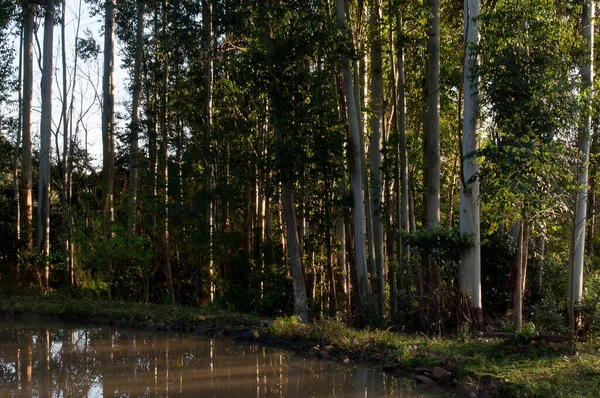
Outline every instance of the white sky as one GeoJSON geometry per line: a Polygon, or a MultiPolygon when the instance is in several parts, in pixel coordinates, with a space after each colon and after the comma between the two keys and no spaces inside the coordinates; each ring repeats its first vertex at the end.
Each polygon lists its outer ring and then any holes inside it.
{"type": "MultiPolygon", "coordinates": [[[[85,63],[80,59],[78,60],[73,119],[74,124],[84,111],[90,109],[81,120],[78,139],[84,147],[84,134],[87,129],[87,147],[91,157],[95,159],[92,164],[96,166],[100,165],[102,152],[101,131],[101,118],[100,103],[95,97],[96,91],[99,98],[102,98],[102,51],[97,60],[91,60],[85,63]]],[[[66,35],[67,81],[68,86],[72,84],[75,41],[77,34],[79,8],[81,3],[81,19],[79,25],[79,37],[84,37],[84,31],[89,30],[103,51],[102,16],[90,17],[90,10],[83,0],[67,0],[66,21],[65,31],[66,35]]],[[[54,26],[54,41],[53,62],[55,71],[53,75],[53,129],[56,133],[61,118],[62,96],[62,44],[61,29],[59,25],[54,26]]],[[[34,38],[34,79],[33,92],[32,139],[34,148],[39,147],[40,92],[41,72],[38,66],[38,60],[42,51],[36,43],[43,44],[43,18],[35,19],[39,25],[37,42],[34,38]]],[[[115,111],[123,113],[127,111],[121,103],[129,98],[128,88],[129,82],[126,71],[121,69],[121,47],[119,42],[115,37],[115,111]]],[[[0,107],[0,112],[5,118],[18,115],[16,105],[11,106],[2,103],[0,107]]],[[[18,73],[19,26],[15,26],[13,31],[17,33],[12,45],[16,50],[15,73],[18,73]]],[[[58,135],[59,149],[62,153],[62,123],[58,135]]],[[[56,142],[53,136],[52,143],[52,157],[56,157],[56,142]]],[[[116,119],[117,129],[123,127],[116,119]]],[[[18,99],[18,94],[14,92],[14,99],[18,99]]]]}

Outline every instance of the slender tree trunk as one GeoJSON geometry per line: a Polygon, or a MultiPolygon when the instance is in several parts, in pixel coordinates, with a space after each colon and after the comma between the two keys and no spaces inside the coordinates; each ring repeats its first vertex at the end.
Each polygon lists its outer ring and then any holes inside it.
{"type": "MultiPolygon", "coordinates": [[[[68,251],[67,255],[68,259],[68,280],[70,285],[76,284],[75,275],[75,259],[74,255],[75,251],[75,245],[71,238],[73,227],[72,197],[73,177],[73,136],[77,137],[79,129],[79,120],[75,129],[75,135],[73,134],[74,126],[73,117],[74,119],[74,109],[76,88],[78,72],[78,55],[76,49],[74,51],[73,71],[72,84],[70,88],[70,100],[68,112],[69,125],[68,138],[68,156],[66,164],[66,198],[68,218],[67,221],[67,235],[69,239],[68,251]]],[[[76,29],[75,40],[78,40],[80,30],[82,14],[82,6],[83,0],[79,0],[78,5],[77,24],[76,29]]]]}
{"type": "MultiPolygon", "coordinates": [[[[440,0],[428,0],[430,7],[429,27],[427,78],[427,109],[426,128],[427,186],[427,228],[432,229],[438,227],[440,220],[440,144],[439,140],[440,134],[440,87],[439,83],[440,71],[440,0]]],[[[439,290],[440,276],[438,261],[428,254],[426,261],[429,278],[428,279],[427,293],[429,297],[429,319],[433,330],[439,333],[441,329],[440,308],[440,294],[439,290]]]]}
{"type": "MultiPolygon", "coordinates": [[[[105,0],[104,51],[103,99],[102,122],[103,163],[102,174],[102,186],[103,224],[104,236],[107,245],[112,234],[113,210],[114,161],[114,84],[113,80],[114,60],[114,0],[105,0]]],[[[109,274],[109,298],[112,298],[113,265],[112,260],[109,260],[108,270],[109,274]]]]}
{"type": "Polygon", "coordinates": [[[382,160],[383,118],[384,118],[383,97],[382,46],[381,34],[379,26],[381,22],[381,9],[379,0],[371,0],[371,19],[370,23],[371,45],[371,109],[372,113],[370,121],[371,127],[370,146],[371,180],[370,188],[371,192],[371,216],[373,232],[372,237],[373,241],[375,264],[375,273],[372,277],[374,286],[373,293],[378,315],[382,319],[385,315],[385,300],[384,258],[383,225],[382,219],[383,205],[382,201],[383,191],[383,182],[381,166],[382,160]]]}
{"type": "Polygon", "coordinates": [[[144,26],[145,6],[143,2],[138,0],[137,5],[136,36],[135,59],[133,77],[132,109],[130,131],[131,136],[130,141],[130,158],[128,192],[128,234],[129,238],[133,238],[136,234],[137,214],[137,197],[138,175],[138,141],[141,128],[140,121],[140,105],[142,86],[141,82],[142,76],[142,68],[144,53],[143,43],[144,33],[144,26]]]}
{"type": "Polygon", "coordinates": [[[522,317],[524,294],[526,282],[526,276],[528,253],[529,227],[527,219],[523,218],[518,223],[519,233],[518,231],[517,254],[514,270],[513,297],[513,325],[516,331],[522,331],[522,317]]]}
{"type": "MultiPolygon", "coordinates": [[[[397,50],[398,78],[398,86],[397,90],[398,98],[398,123],[399,137],[396,148],[397,156],[399,160],[399,178],[398,183],[400,190],[400,194],[397,201],[400,230],[406,232],[413,232],[410,223],[408,174],[409,176],[408,163],[408,150],[406,132],[406,80],[403,39],[404,38],[402,13],[399,8],[397,12],[398,35],[400,43],[397,50]]],[[[398,241],[398,262],[400,266],[401,278],[405,275],[409,259],[409,248],[399,234],[398,241]]],[[[401,283],[404,291],[408,291],[408,283],[401,279],[401,283]]]]}
{"type": "Polygon", "coordinates": [[[464,108],[463,127],[461,145],[461,162],[460,231],[462,235],[470,236],[472,240],[472,247],[461,254],[460,283],[461,295],[468,299],[477,323],[481,326],[483,320],[481,291],[480,232],[479,181],[477,177],[479,166],[477,158],[471,155],[478,149],[479,120],[478,69],[479,61],[475,49],[479,42],[479,26],[480,0],[465,0],[464,25],[465,48],[464,69],[464,108]]]}
{"type": "MultiPolygon", "coordinates": [[[[302,322],[308,322],[308,309],[304,269],[302,261],[300,241],[294,201],[292,174],[290,170],[281,170],[281,188],[282,190],[281,199],[283,207],[283,217],[286,231],[287,249],[290,261],[290,268],[292,279],[294,303],[294,314],[299,317],[302,322]]],[[[286,146],[286,138],[282,132],[278,124],[280,120],[278,99],[276,93],[277,88],[273,80],[269,86],[270,95],[269,106],[271,107],[272,121],[278,143],[282,148],[286,146]]],[[[274,53],[275,55],[273,32],[271,25],[271,21],[266,20],[265,43],[268,55],[270,59],[269,66],[270,75],[274,73],[274,53]]]]}
{"type": "Polygon", "coordinates": [[[432,228],[438,225],[440,220],[440,145],[439,141],[440,129],[440,87],[439,83],[440,71],[440,0],[428,0],[430,7],[429,27],[427,83],[427,199],[427,224],[428,228],[432,228]]]}
{"type": "Polygon", "coordinates": [[[32,142],[31,127],[32,107],[33,85],[33,42],[34,12],[35,6],[28,1],[23,2],[23,46],[24,50],[23,67],[23,110],[22,116],[23,120],[22,143],[22,170],[21,177],[20,198],[21,220],[23,224],[21,231],[21,239],[25,244],[27,248],[32,248],[33,244],[33,227],[32,168],[32,142]]]}
{"type": "MultiPolygon", "coordinates": [[[[175,304],[175,298],[171,264],[170,245],[169,222],[169,175],[168,170],[169,156],[168,149],[169,140],[168,99],[169,57],[167,52],[162,54],[163,59],[162,66],[162,79],[160,105],[160,122],[161,144],[160,174],[161,182],[160,187],[161,205],[163,213],[163,219],[161,223],[162,256],[162,260],[167,281],[167,287],[171,302],[171,304],[175,304]]],[[[167,40],[168,15],[169,16],[168,10],[169,4],[167,0],[162,0],[162,28],[163,40],[167,40]]]]}
{"type": "Polygon", "coordinates": [[[52,6],[46,6],[44,24],[43,65],[41,91],[42,110],[40,128],[40,157],[39,180],[38,207],[38,253],[43,256],[44,272],[44,288],[47,295],[49,292],[49,287],[50,267],[48,258],[50,251],[50,167],[52,124],[52,89],[53,53],[54,10],[52,6]]]}
{"type": "Polygon", "coordinates": [[[213,77],[214,73],[213,56],[213,38],[212,21],[213,17],[212,13],[213,7],[212,0],[203,0],[203,18],[204,24],[205,46],[207,53],[207,58],[205,66],[205,97],[204,101],[205,121],[205,182],[206,206],[205,210],[208,235],[208,260],[210,279],[210,296],[212,301],[214,297],[215,289],[214,281],[215,275],[213,253],[213,231],[214,227],[212,213],[213,204],[211,194],[211,189],[212,163],[210,151],[210,144],[213,138],[212,125],[213,103],[213,77]]]}
{"type": "MultiPolygon", "coordinates": [[[[19,193],[19,152],[21,145],[22,129],[23,107],[22,79],[23,71],[23,23],[20,29],[19,49],[18,86],[18,105],[17,134],[15,147],[13,155],[13,195],[16,208],[15,215],[15,241],[18,242],[21,237],[21,221],[19,193]]],[[[20,282],[20,271],[19,264],[17,261],[16,276],[16,281],[20,282]]]]}
{"type": "MultiPolygon", "coordinates": [[[[63,138],[62,175],[61,203],[62,211],[62,248],[65,261],[65,279],[68,285],[72,285],[72,265],[70,253],[70,229],[71,221],[69,199],[69,169],[70,161],[69,132],[70,122],[68,114],[68,105],[67,100],[68,96],[67,77],[66,40],[65,26],[66,4],[66,0],[62,0],[62,7],[61,29],[62,73],[63,94],[62,105],[63,133],[63,138]]],[[[74,75],[77,71],[74,69],[74,75]]]]}
{"type": "Polygon", "coordinates": [[[569,280],[569,287],[568,308],[570,313],[571,327],[574,332],[580,325],[579,307],[581,303],[583,288],[584,262],[584,252],[586,228],[588,183],[588,168],[592,127],[594,64],[594,34],[595,2],[591,0],[584,1],[582,21],[582,35],[586,43],[586,51],[585,60],[581,67],[581,75],[583,83],[582,90],[587,95],[585,109],[583,109],[583,116],[580,143],[580,163],[577,184],[577,197],[574,215],[573,235],[572,239],[573,243],[571,257],[572,269],[569,280]]]}
{"type": "MultiPolygon", "coordinates": [[[[355,100],[349,59],[346,54],[342,52],[341,57],[342,68],[346,98],[348,121],[350,128],[350,175],[353,198],[353,214],[356,261],[355,265],[357,277],[359,302],[357,308],[359,322],[364,322],[364,311],[368,307],[369,293],[365,246],[365,208],[363,198],[363,182],[361,172],[364,159],[360,160],[361,148],[361,135],[358,109],[355,100]]],[[[346,38],[346,21],[343,0],[336,0],[338,25],[342,32],[342,36],[346,38]]]]}

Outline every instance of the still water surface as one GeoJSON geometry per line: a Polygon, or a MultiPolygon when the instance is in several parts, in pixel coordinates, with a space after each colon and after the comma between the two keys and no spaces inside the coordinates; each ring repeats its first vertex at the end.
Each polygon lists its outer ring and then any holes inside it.
{"type": "Polygon", "coordinates": [[[203,338],[191,335],[164,333],[103,327],[81,327],[55,324],[2,322],[0,326],[0,397],[258,397],[433,397],[430,393],[416,387],[406,380],[394,378],[379,371],[362,367],[350,367],[324,361],[306,359],[286,351],[258,345],[241,345],[228,340],[203,338]]]}

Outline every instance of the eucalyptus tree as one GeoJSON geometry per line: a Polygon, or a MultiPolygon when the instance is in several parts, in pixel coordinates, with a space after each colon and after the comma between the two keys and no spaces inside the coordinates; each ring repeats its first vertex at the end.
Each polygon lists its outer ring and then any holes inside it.
{"type": "Polygon", "coordinates": [[[139,136],[141,130],[140,115],[140,111],[142,87],[142,70],[144,54],[144,37],[145,5],[143,1],[139,0],[136,3],[136,25],[134,62],[132,92],[132,105],[130,129],[130,148],[128,194],[128,234],[131,239],[136,235],[137,221],[138,159],[139,136]]]}
{"type": "MultiPolygon", "coordinates": [[[[104,43],[103,66],[102,91],[102,151],[103,155],[102,168],[102,194],[103,232],[107,245],[112,233],[112,225],[114,218],[113,200],[115,147],[114,136],[114,18],[114,9],[115,5],[114,0],[106,0],[104,3],[104,43]]],[[[113,264],[109,260],[109,285],[112,285],[113,271],[113,264]]],[[[109,287],[109,297],[111,295],[109,287]]]]}
{"type": "Polygon", "coordinates": [[[581,122],[579,144],[579,162],[577,180],[577,193],[572,231],[568,294],[568,305],[571,328],[574,332],[581,320],[579,314],[583,291],[584,259],[588,194],[588,176],[590,153],[590,145],[592,137],[592,120],[594,93],[593,83],[594,77],[594,53],[595,1],[587,0],[583,2],[582,23],[582,37],[585,43],[585,49],[581,69],[581,78],[582,82],[581,89],[584,99],[581,114],[581,122]]]}
{"type": "Polygon", "coordinates": [[[472,247],[461,255],[460,284],[461,300],[468,300],[476,321],[481,325],[483,321],[481,290],[480,218],[479,191],[479,164],[476,156],[478,148],[479,122],[479,78],[478,74],[479,60],[477,49],[479,42],[479,16],[481,7],[480,0],[465,0],[464,7],[464,40],[465,46],[464,71],[464,111],[461,150],[462,157],[460,203],[460,228],[461,234],[470,236],[472,240],[472,247]]]}
{"type": "Polygon", "coordinates": [[[44,292],[49,293],[50,266],[48,257],[50,253],[50,165],[52,126],[52,85],[53,63],[53,40],[55,7],[54,2],[51,1],[45,4],[44,17],[43,64],[41,87],[41,98],[42,106],[40,128],[40,157],[38,195],[38,236],[37,249],[39,254],[43,256],[44,274],[44,292]]]}
{"type": "Polygon", "coordinates": [[[373,281],[373,292],[375,308],[377,308],[378,316],[382,318],[385,316],[385,304],[384,251],[383,226],[383,190],[382,165],[382,146],[384,117],[382,55],[381,18],[381,5],[379,0],[371,0],[370,17],[371,63],[371,118],[370,122],[371,132],[369,150],[370,148],[370,173],[371,179],[370,184],[371,216],[373,233],[372,237],[374,250],[375,274],[371,276],[373,281]]]}
{"type": "Polygon", "coordinates": [[[430,7],[430,15],[428,21],[428,36],[427,81],[427,104],[426,137],[427,147],[426,151],[427,157],[427,227],[431,229],[439,225],[440,219],[440,110],[440,0],[427,0],[430,7]]]}
{"type": "Polygon", "coordinates": [[[160,33],[163,40],[160,44],[159,49],[159,55],[161,58],[161,75],[159,109],[159,129],[161,137],[159,164],[159,197],[162,215],[160,225],[160,236],[162,247],[161,259],[167,281],[167,290],[173,305],[175,302],[175,295],[173,279],[171,259],[169,221],[169,142],[170,116],[168,108],[169,102],[169,52],[167,52],[169,28],[170,5],[168,0],[162,0],[160,9],[161,29],[160,33]]]}
{"type": "Polygon", "coordinates": [[[205,151],[205,193],[207,197],[205,204],[205,217],[208,236],[208,261],[210,284],[209,288],[211,301],[214,299],[214,279],[215,275],[213,253],[213,237],[214,227],[212,198],[210,194],[212,184],[211,180],[212,172],[212,166],[211,157],[208,153],[213,137],[213,91],[214,75],[213,44],[214,40],[213,29],[213,0],[203,0],[202,2],[204,37],[204,48],[206,52],[205,70],[204,72],[205,80],[204,89],[205,93],[204,104],[204,109],[205,129],[204,133],[205,151]]]}
{"type": "MultiPolygon", "coordinates": [[[[361,132],[359,120],[360,115],[359,110],[360,105],[356,103],[349,58],[350,54],[346,47],[342,47],[341,62],[348,123],[350,130],[349,163],[352,197],[353,224],[355,251],[355,271],[357,276],[358,284],[355,288],[358,293],[357,314],[362,317],[368,305],[369,295],[369,287],[365,246],[365,209],[363,191],[363,180],[361,171],[364,166],[364,159],[361,155],[361,132]]],[[[347,47],[348,39],[346,24],[346,14],[343,0],[336,0],[336,8],[337,22],[341,32],[342,41],[347,47]]]]}
{"type": "Polygon", "coordinates": [[[33,202],[32,189],[33,185],[32,180],[32,136],[31,129],[32,119],[33,75],[33,40],[34,18],[37,7],[36,2],[25,0],[21,3],[23,15],[22,19],[23,31],[23,93],[22,116],[22,146],[21,159],[22,165],[20,191],[20,198],[21,220],[23,224],[21,231],[21,239],[25,244],[26,247],[31,248],[33,244],[33,202]]]}

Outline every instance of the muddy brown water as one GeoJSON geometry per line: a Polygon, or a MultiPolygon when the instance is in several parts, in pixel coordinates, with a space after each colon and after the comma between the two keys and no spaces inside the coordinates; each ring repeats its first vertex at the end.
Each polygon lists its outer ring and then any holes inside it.
{"type": "Polygon", "coordinates": [[[271,397],[434,397],[433,393],[416,386],[410,380],[395,378],[378,370],[357,366],[346,366],[331,362],[304,358],[288,351],[254,344],[238,344],[228,339],[209,339],[191,335],[112,328],[24,322],[4,322],[0,322],[0,397],[271,397]]]}

